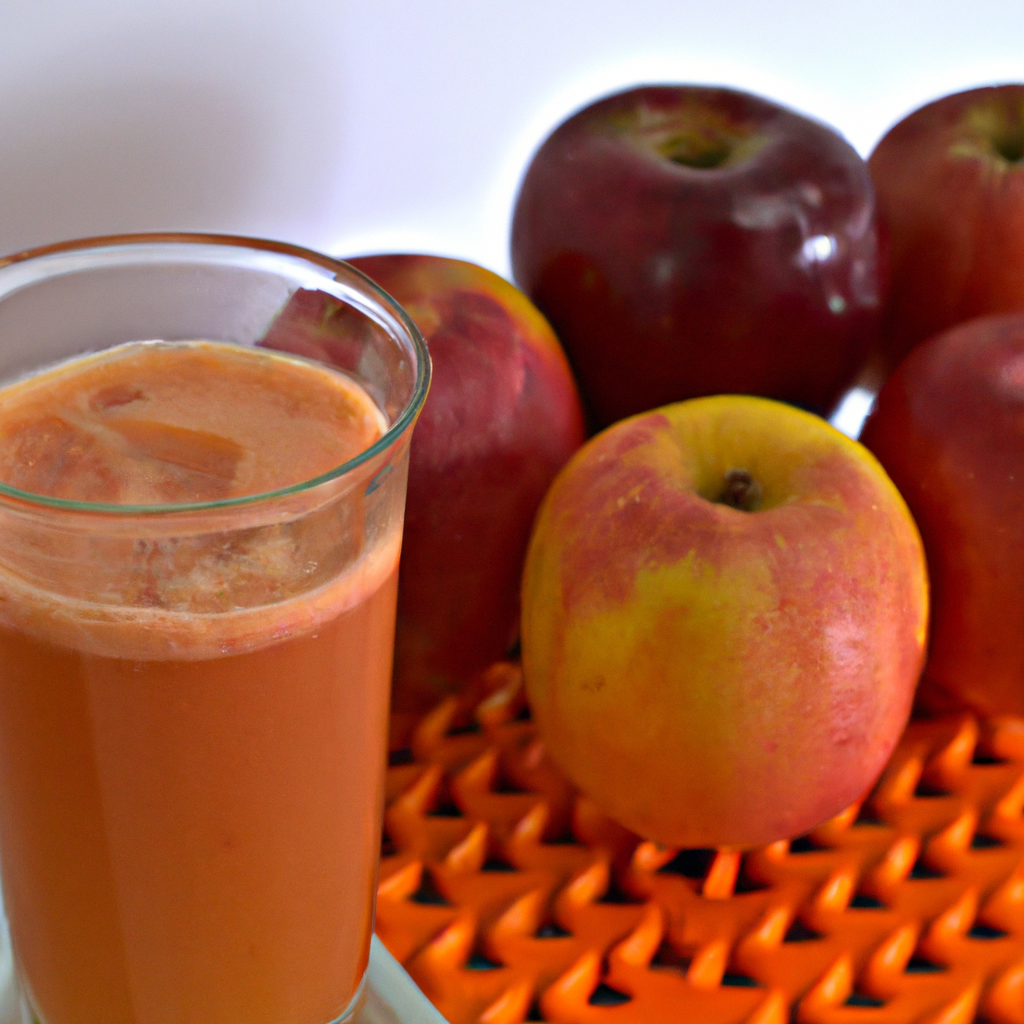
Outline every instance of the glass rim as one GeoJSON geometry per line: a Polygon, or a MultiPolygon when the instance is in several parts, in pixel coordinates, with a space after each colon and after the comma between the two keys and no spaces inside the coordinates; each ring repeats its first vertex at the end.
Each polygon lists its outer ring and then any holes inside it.
{"type": "Polygon", "coordinates": [[[0,499],[11,499],[19,503],[49,510],[123,517],[158,516],[232,509],[294,496],[339,479],[392,447],[411,425],[423,405],[431,379],[431,360],[425,341],[414,321],[397,301],[363,272],[345,261],[294,244],[240,235],[186,232],[146,232],[97,236],[49,244],[0,257],[0,274],[9,267],[37,259],[70,253],[152,246],[207,246],[263,252],[304,261],[333,272],[336,282],[340,275],[349,276],[369,291],[370,297],[395,318],[408,334],[417,362],[413,388],[399,415],[377,441],[352,458],[315,477],[285,487],[250,495],[208,501],[136,505],[81,501],[53,497],[19,489],[0,481],[0,499]]]}

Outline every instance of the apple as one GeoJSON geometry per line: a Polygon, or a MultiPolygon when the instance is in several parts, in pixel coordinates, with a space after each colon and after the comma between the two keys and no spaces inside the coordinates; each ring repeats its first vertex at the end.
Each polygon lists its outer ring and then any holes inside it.
{"type": "Polygon", "coordinates": [[[891,287],[883,318],[883,348],[889,372],[914,346],[940,331],[978,315],[1024,309],[1024,83],[974,89],[947,96],[915,110],[886,133],[869,158],[880,218],[888,233],[891,247],[891,287]]]}
{"type": "MultiPolygon", "coordinates": [[[[524,295],[501,277],[472,263],[437,256],[406,254],[365,256],[348,260],[401,303],[424,335],[433,365],[431,389],[419,418],[411,445],[404,539],[400,569],[393,690],[393,743],[400,744],[409,724],[441,698],[508,653],[518,635],[520,578],[531,525],[537,506],[557,472],[585,438],[582,406],[565,356],[548,323],[524,295]]],[[[346,366],[349,359],[336,317],[347,315],[342,307],[315,309],[322,293],[298,292],[276,322],[270,344],[346,366]]]]}
{"type": "Polygon", "coordinates": [[[780,399],[827,413],[863,369],[876,342],[882,285],[872,183],[863,159],[835,130],[764,99],[731,89],[680,85],[642,87],[612,95],[588,106],[557,127],[536,152],[524,176],[514,208],[511,243],[513,277],[549,319],[566,348],[592,419],[598,426],[673,401],[706,394],[744,392],[780,399]]]}
{"type": "Polygon", "coordinates": [[[587,443],[562,470],[542,504],[529,547],[523,582],[522,654],[526,693],[551,759],[610,817],[651,840],[682,847],[751,846],[801,834],[863,796],[883,768],[906,723],[924,654],[927,616],[927,580],[921,540],[907,506],[872,454],[813,414],[777,402],[749,396],[716,396],[686,401],[621,421],[587,443]]]}
{"type": "Polygon", "coordinates": [[[916,347],[884,385],[861,435],[900,489],[919,524],[928,558],[934,609],[929,653],[917,700],[924,711],[939,712],[969,709],[982,715],[1024,715],[1024,502],[1024,313],[985,316],[957,326],[916,347]]]}

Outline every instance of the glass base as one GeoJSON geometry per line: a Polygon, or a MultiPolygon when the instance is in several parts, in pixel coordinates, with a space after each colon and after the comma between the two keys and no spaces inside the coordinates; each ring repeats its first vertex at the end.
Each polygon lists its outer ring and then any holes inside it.
{"type": "Polygon", "coordinates": [[[328,1024],[344,1024],[353,1020],[360,1009],[365,999],[366,993],[368,972],[364,971],[363,976],[354,995],[345,1009],[342,1014],[328,1024]]]}
{"type": "MultiPolygon", "coordinates": [[[[362,1007],[366,996],[368,972],[364,972],[363,977],[352,999],[340,1015],[325,1024],[351,1024],[362,1007]]],[[[45,1024],[36,1015],[30,1006],[28,1001],[24,994],[20,994],[20,1024],[45,1024]]]]}
{"type": "MultiPolygon", "coordinates": [[[[428,1001],[399,963],[375,935],[372,939],[365,985],[365,999],[359,1004],[361,993],[357,993],[356,1004],[345,1009],[349,1019],[344,1024],[448,1024],[428,1001]]],[[[25,1017],[25,1007],[14,974],[12,957],[0,906],[0,1024],[33,1024],[32,1016],[25,1017]]]]}

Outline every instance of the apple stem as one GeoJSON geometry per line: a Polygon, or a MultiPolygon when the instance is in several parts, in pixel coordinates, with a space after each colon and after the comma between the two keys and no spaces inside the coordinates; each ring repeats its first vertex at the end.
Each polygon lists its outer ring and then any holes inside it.
{"type": "Polygon", "coordinates": [[[726,472],[724,489],[717,500],[718,503],[724,504],[742,511],[755,511],[760,505],[762,494],[761,487],[748,470],[740,468],[734,468],[726,472]]]}

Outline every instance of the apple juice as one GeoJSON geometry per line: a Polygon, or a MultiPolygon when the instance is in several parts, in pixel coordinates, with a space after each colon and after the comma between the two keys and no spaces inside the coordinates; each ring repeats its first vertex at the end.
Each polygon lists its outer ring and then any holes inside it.
{"type": "Polygon", "coordinates": [[[113,506],[207,503],[258,495],[310,481],[363,451],[382,436],[388,424],[366,392],[342,374],[289,357],[221,343],[135,343],[76,360],[5,387],[0,404],[0,482],[39,496],[95,503],[58,535],[41,534],[32,523],[33,510],[8,501],[0,514],[0,863],[18,977],[30,1010],[41,1024],[324,1024],[345,1013],[364,974],[371,933],[401,521],[369,531],[362,486],[320,504],[307,493],[280,498],[293,514],[266,522],[259,502],[197,512],[201,526],[176,526],[140,513],[129,528],[113,506]]]}

